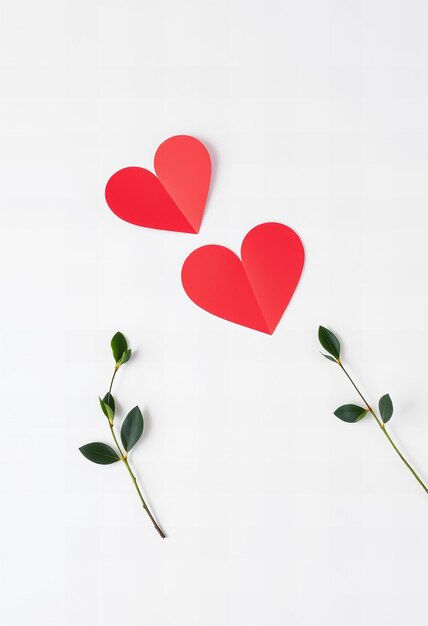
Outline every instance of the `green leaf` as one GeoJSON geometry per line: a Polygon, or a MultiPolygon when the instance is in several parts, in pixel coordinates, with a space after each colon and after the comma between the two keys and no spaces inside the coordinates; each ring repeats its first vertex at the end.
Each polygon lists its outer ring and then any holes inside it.
{"type": "Polygon", "coordinates": [[[386,423],[391,419],[393,412],[393,406],[392,401],[389,395],[390,394],[386,394],[380,398],[379,403],[379,409],[383,422],[386,423]]]}
{"type": "Polygon", "coordinates": [[[94,442],[85,445],[79,448],[80,452],[88,459],[93,462],[99,464],[106,465],[114,463],[120,460],[120,458],[115,451],[115,450],[106,444],[98,442],[94,442]]]}
{"type": "Polygon", "coordinates": [[[118,363],[119,365],[123,365],[124,363],[128,362],[131,357],[132,350],[131,349],[127,349],[122,355],[118,363]]]}
{"type": "Polygon", "coordinates": [[[343,421],[350,423],[354,423],[359,421],[364,418],[367,413],[367,410],[357,405],[351,404],[347,404],[339,407],[334,413],[334,415],[343,421]]]}
{"type": "Polygon", "coordinates": [[[111,422],[113,421],[114,417],[114,410],[112,410],[111,406],[105,402],[105,401],[100,398],[99,399],[100,405],[102,410],[104,414],[109,420],[111,422]]]}
{"type": "Polygon", "coordinates": [[[144,426],[144,419],[138,406],[135,406],[127,415],[122,425],[121,432],[121,439],[124,447],[127,452],[137,443],[142,434],[144,426]]]}
{"type": "Polygon", "coordinates": [[[334,362],[337,363],[337,360],[334,358],[328,355],[324,354],[321,352],[320,354],[329,360],[334,362]]]}
{"type": "Polygon", "coordinates": [[[319,327],[318,336],[319,340],[323,348],[336,359],[339,360],[340,356],[340,343],[336,336],[332,332],[326,328],[322,326],[319,327]]]}
{"type": "Polygon", "coordinates": [[[127,342],[123,334],[118,331],[113,337],[111,341],[111,345],[114,358],[117,364],[119,362],[123,354],[128,350],[127,342]]]}
{"type": "Polygon", "coordinates": [[[114,417],[115,411],[115,402],[114,398],[110,392],[108,392],[103,399],[103,401],[112,411],[114,417]]]}

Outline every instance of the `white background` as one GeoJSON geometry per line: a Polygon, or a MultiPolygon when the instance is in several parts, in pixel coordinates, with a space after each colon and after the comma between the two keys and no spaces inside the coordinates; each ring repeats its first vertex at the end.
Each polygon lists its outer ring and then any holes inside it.
{"type": "Polygon", "coordinates": [[[426,625],[428,497],[399,460],[371,418],[353,426],[338,421],[331,412],[340,404],[358,399],[339,369],[318,355],[317,325],[329,325],[343,340],[345,360],[372,402],[388,391],[396,405],[390,431],[419,471],[428,479],[427,353],[428,349],[427,212],[428,188],[428,6],[425,0],[114,1],[4,0],[1,5],[0,62],[1,295],[0,620],[9,626],[112,626],[116,624],[162,626],[329,626],[426,625]],[[298,290],[273,337],[222,321],[200,310],[185,296],[179,279],[182,262],[191,250],[206,243],[222,243],[238,251],[245,232],[260,222],[283,221],[301,234],[306,250],[306,266],[298,290]],[[168,135],[190,133],[205,141],[214,159],[213,181],[199,236],[147,230],[122,222],[107,209],[103,196],[106,181],[115,170],[128,165],[152,166],[155,149],[168,135]],[[123,466],[96,467],[81,456],[77,446],[92,440],[110,441],[96,396],[105,393],[113,364],[108,342],[116,329],[125,332],[136,356],[119,374],[116,390],[122,413],[138,403],[145,412],[147,431],[132,456],[146,493],[169,538],[162,542],[147,520],[123,466]]]}

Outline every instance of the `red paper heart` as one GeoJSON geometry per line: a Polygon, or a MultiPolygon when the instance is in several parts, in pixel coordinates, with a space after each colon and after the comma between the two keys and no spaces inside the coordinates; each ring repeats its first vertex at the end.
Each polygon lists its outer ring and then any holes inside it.
{"type": "Polygon", "coordinates": [[[151,228],[183,232],[198,233],[201,224],[210,183],[211,169],[210,155],[204,145],[192,136],[180,135],[169,138],[158,147],[154,159],[154,165],[157,176],[146,169],[139,167],[127,167],[113,174],[107,183],[105,193],[107,203],[112,211],[120,218],[130,223],[151,228]]]}
{"type": "Polygon", "coordinates": [[[275,223],[264,223],[253,228],[244,238],[241,248],[241,259],[229,249],[218,245],[209,245],[198,248],[187,257],[182,267],[182,284],[189,298],[200,307],[217,316],[230,321],[269,334],[273,334],[298,284],[304,264],[304,250],[301,240],[293,230],[283,224],[275,223]]]}

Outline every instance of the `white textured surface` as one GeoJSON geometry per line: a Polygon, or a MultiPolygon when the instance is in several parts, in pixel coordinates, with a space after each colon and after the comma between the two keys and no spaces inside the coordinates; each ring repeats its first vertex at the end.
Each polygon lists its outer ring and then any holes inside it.
{"type": "Polygon", "coordinates": [[[345,342],[345,356],[372,401],[389,391],[397,408],[390,431],[428,479],[428,417],[426,410],[428,332],[427,229],[428,173],[428,5],[422,0],[326,1],[322,0],[113,2],[2,0],[0,42],[0,203],[2,440],[0,462],[0,620],[9,626],[112,626],[116,624],[163,626],[330,626],[425,625],[428,499],[369,420],[352,427],[335,420],[332,409],[357,399],[337,369],[319,356],[316,333],[319,322],[333,327],[345,342]],[[193,248],[208,242],[238,247],[249,228],[269,219],[284,222],[299,232],[307,249],[306,269],[295,297],[272,338],[225,322],[200,311],[185,296],[179,279],[182,261],[193,248]],[[214,158],[214,180],[200,236],[144,230],[116,219],[102,200],[105,181],[116,169],[133,163],[151,167],[155,148],[166,136],[191,133],[206,141],[214,158]],[[112,365],[108,341],[118,328],[126,333],[137,356],[119,376],[117,394],[123,409],[139,403],[146,412],[149,429],[132,457],[150,500],[170,538],[162,543],[141,511],[124,467],[90,465],[77,451],[79,444],[109,437],[96,398],[105,391],[112,365]]]}

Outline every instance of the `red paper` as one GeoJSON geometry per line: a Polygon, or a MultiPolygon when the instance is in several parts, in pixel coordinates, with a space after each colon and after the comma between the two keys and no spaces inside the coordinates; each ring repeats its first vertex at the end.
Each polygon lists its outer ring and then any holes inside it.
{"type": "Polygon", "coordinates": [[[304,250],[301,240],[293,230],[283,224],[275,223],[264,223],[253,228],[244,238],[241,248],[241,259],[229,249],[218,245],[206,245],[195,250],[185,260],[182,270],[182,284],[189,298],[201,308],[221,318],[269,334],[273,334],[298,284],[304,264],[304,250]]]}
{"type": "Polygon", "coordinates": [[[211,173],[211,162],[209,153],[200,141],[190,136],[180,135],[169,138],[160,145],[155,154],[154,164],[157,177],[149,170],[139,167],[127,167],[116,172],[107,183],[105,193],[107,203],[112,211],[123,220],[141,226],[158,229],[192,233],[198,233],[201,224],[209,188],[211,173]]]}

